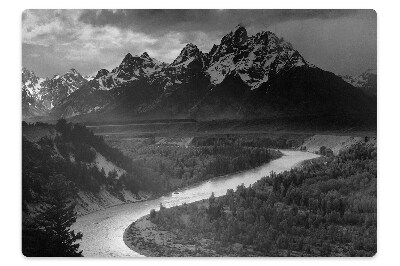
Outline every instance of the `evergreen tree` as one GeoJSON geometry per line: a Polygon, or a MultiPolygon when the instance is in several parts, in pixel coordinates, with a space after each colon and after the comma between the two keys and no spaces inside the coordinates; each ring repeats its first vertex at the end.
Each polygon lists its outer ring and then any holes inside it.
{"type": "Polygon", "coordinates": [[[71,194],[70,188],[63,178],[59,176],[49,185],[48,205],[50,206],[43,212],[35,217],[29,217],[24,220],[23,225],[23,255],[31,257],[77,257],[82,256],[82,251],[79,251],[79,244],[75,242],[83,238],[81,233],[76,233],[70,229],[71,225],[76,221],[76,215],[74,210],[75,204],[70,202],[68,198],[71,194]]]}

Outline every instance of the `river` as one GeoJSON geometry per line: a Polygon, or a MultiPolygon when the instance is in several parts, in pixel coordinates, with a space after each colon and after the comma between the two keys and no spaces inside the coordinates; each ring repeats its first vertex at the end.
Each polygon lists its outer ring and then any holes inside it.
{"type": "Polygon", "coordinates": [[[243,183],[246,187],[254,183],[262,177],[267,175],[272,171],[278,173],[290,169],[302,161],[318,157],[318,155],[306,152],[282,150],[284,156],[278,159],[257,168],[203,182],[194,186],[184,189],[176,194],[175,193],[152,200],[142,202],[119,205],[89,214],[78,218],[72,229],[83,233],[83,238],[80,244],[84,256],[101,257],[136,257],[141,255],[133,251],[126,246],[123,240],[123,234],[126,228],[133,222],[143,216],[149,214],[151,209],[158,209],[161,202],[166,207],[171,207],[208,198],[213,191],[216,197],[226,194],[227,189],[234,189],[243,183]]]}

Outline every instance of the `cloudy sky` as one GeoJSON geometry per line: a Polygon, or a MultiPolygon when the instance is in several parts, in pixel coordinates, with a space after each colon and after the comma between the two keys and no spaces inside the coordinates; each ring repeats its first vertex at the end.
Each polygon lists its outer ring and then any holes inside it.
{"type": "Polygon", "coordinates": [[[240,23],[246,27],[248,34],[252,35],[262,30],[270,30],[288,41],[310,62],[322,68],[338,74],[357,75],[369,68],[376,68],[377,53],[376,49],[377,29],[376,13],[372,10],[25,10],[22,15],[22,65],[36,72],[39,76],[46,77],[64,73],[71,68],[75,68],[84,75],[94,74],[101,68],[111,69],[119,65],[126,53],[140,54],[146,51],[152,57],[168,63],[174,60],[186,43],[193,42],[204,52],[208,52],[214,44],[218,44],[223,36],[240,23]]]}

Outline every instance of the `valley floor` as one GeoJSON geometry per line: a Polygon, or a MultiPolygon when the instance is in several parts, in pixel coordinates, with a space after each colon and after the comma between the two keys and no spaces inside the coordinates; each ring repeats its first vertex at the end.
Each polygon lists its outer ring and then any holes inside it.
{"type": "MultiPolygon", "coordinates": [[[[324,134],[307,136],[302,133],[297,134],[292,132],[280,133],[275,132],[276,136],[289,136],[295,139],[304,139],[304,144],[300,147],[304,147],[307,152],[318,153],[322,145],[332,150],[334,154],[338,154],[342,150],[346,149],[358,143],[365,143],[376,148],[377,142],[376,136],[371,132],[359,132],[354,135],[338,135],[324,134]],[[364,139],[367,135],[367,141],[364,139]]],[[[129,191],[123,191],[121,195],[117,196],[105,190],[95,195],[89,192],[80,192],[78,197],[77,214],[80,216],[110,207],[122,204],[145,201],[154,197],[150,192],[141,192],[137,195],[129,191]]],[[[132,136],[132,133],[125,132],[121,135],[116,135],[110,134],[105,138],[112,146],[117,147],[129,154],[131,150],[137,148],[137,143],[141,143],[147,141],[149,136],[145,135],[132,136]]],[[[164,137],[160,136],[155,138],[155,145],[160,146],[168,145],[169,146],[188,147],[194,136],[180,137],[164,137]]],[[[260,136],[266,135],[273,136],[271,133],[246,133],[251,135],[260,136]]],[[[244,135],[239,133],[236,135],[244,135]]],[[[182,188],[184,186],[178,185],[182,188]]],[[[213,135],[213,133],[208,134],[213,135]]]]}
{"type": "MultiPolygon", "coordinates": [[[[265,252],[255,245],[239,243],[229,243],[219,240],[215,240],[215,236],[208,238],[201,234],[189,232],[196,222],[196,217],[209,207],[209,200],[202,200],[188,205],[180,209],[182,213],[177,210],[166,209],[162,217],[162,222],[156,223],[152,222],[155,214],[150,214],[142,217],[131,224],[124,232],[124,242],[131,249],[143,255],[153,257],[189,257],[198,256],[202,257],[227,256],[266,256],[265,252]],[[171,215],[175,217],[171,219],[171,215]],[[165,228],[173,228],[168,230],[165,228]]],[[[323,241],[319,245],[319,236],[307,248],[276,248],[267,256],[370,256],[374,254],[373,247],[373,236],[376,232],[376,223],[373,228],[375,214],[372,207],[363,213],[353,212],[352,207],[345,207],[349,209],[339,222],[332,222],[330,216],[321,215],[324,222],[323,227],[331,230],[339,230],[336,236],[332,236],[332,243],[327,246],[322,245],[323,241]],[[372,246],[360,246],[358,237],[370,239],[372,246]],[[345,220],[351,215],[359,216],[361,221],[365,219],[364,224],[345,220]],[[353,239],[345,240],[346,236],[340,236],[344,231],[351,232],[353,239]]],[[[360,149],[367,154],[376,153],[377,143],[376,137],[367,136],[313,135],[305,140],[299,148],[314,153],[319,153],[322,146],[333,151],[334,159],[342,151],[348,151],[352,154],[359,151],[352,149],[356,147],[366,147],[360,149]]],[[[376,185],[376,179],[368,170],[371,176],[366,176],[359,186],[353,181],[351,189],[355,190],[356,199],[354,203],[352,193],[342,192],[351,188],[339,190],[336,186],[330,193],[341,193],[341,200],[346,198],[350,206],[356,206],[356,204],[364,204],[362,208],[374,205],[374,196],[376,185]],[[369,203],[363,203],[357,202],[364,200],[369,203]]],[[[345,179],[359,179],[358,174],[344,176],[338,181],[334,177],[325,184],[329,187],[333,182],[348,182],[345,179]]],[[[342,168],[336,169],[334,163],[330,166],[328,158],[326,163],[316,163],[324,167],[331,167],[340,173],[342,168]]],[[[292,208],[283,201],[278,209],[283,208],[283,210],[292,208]]],[[[374,167],[374,156],[371,160],[366,162],[367,167],[374,167]]],[[[296,165],[298,167],[307,166],[307,161],[296,165]]],[[[358,167],[353,162],[349,161],[350,167],[358,167]]],[[[308,212],[306,207],[301,213],[308,212]]],[[[366,160],[362,154],[361,160],[366,160]]],[[[345,155],[342,160],[348,160],[345,155]]],[[[226,208],[224,212],[231,213],[226,208]]],[[[319,228],[314,230],[328,230],[319,228]]],[[[223,196],[219,198],[223,202],[223,196]]]]}

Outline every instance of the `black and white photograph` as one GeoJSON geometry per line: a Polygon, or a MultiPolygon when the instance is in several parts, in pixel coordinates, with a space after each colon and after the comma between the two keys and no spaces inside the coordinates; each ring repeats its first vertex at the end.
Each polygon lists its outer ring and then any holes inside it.
{"type": "MultiPolygon", "coordinates": [[[[367,257],[376,256],[378,243],[377,159],[378,155],[378,79],[377,22],[380,14],[373,9],[24,9],[21,14],[21,65],[17,72],[21,79],[21,88],[6,88],[21,96],[20,109],[21,176],[14,177],[21,181],[21,256],[30,257],[367,257]]],[[[392,53],[398,52],[394,41],[392,53]]],[[[398,90],[393,86],[383,90],[398,90]]]]}

